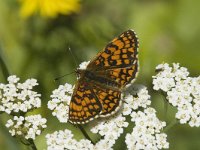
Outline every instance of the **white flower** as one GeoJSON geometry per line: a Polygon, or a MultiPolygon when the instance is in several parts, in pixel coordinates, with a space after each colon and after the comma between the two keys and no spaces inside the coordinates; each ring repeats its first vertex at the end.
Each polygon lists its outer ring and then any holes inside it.
{"type": "Polygon", "coordinates": [[[124,102],[123,107],[124,105],[123,112],[122,110],[123,115],[128,115],[132,113],[130,112],[137,110],[139,108],[145,108],[151,104],[150,97],[150,95],[149,95],[146,87],[142,85],[135,85],[133,86],[133,85],[131,86],[125,91],[123,100],[124,102]]]}
{"type": "Polygon", "coordinates": [[[27,139],[35,139],[36,136],[41,134],[42,130],[47,127],[46,124],[46,119],[41,117],[41,115],[33,115],[31,116],[24,117],[22,116],[14,116],[13,120],[11,119],[7,121],[6,126],[9,130],[12,136],[20,136],[27,139]]]}
{"type": "MultiPolygon", "coordinates": [[[[165,63],[166,64],[161,64],[156,67],[156,71],[157,70],[159,71],[157,75],[155,76],[153,76],[153,83],[154,87],[152,87],[156,90],[159,90],[160,89],[164,91],[166,91],[170,90],[173,86],[174,88],[175,82],[173,77],[175,77],[175,75],[172,69],[169,65],[165,63]]],[[[177,66],[176,64],[175,66],[177,66]]]]}
{"type": "Polygon", "coordinates": [[[73,139],[73,135],[70,130],[66,129],[64,131],[60,130],[61,131],[55,131],[55,132],[51,134],[47,134],[46,136],[47,142],[47,149],[50,150],[54,150],[54,149],[58,150],[62,150],[66,149],[73,150],[79,149],[84,150],[111,150],[112,148],[113,142],[114,141],[112,138],[108,139],[103,139],[98,142],[94,145],[89,140],[83,139],[79,141],[73,139]]]}
{"type": "Polygon", "coordinates": [[[161,134],[156,134],[156,144],[158,148],[158,149],[162,149],[163,148],[168,149],[169,148],[169,144],[170,143],[166,142],[167,135],[163,133],[159,133],[161,134]]]}
{"type": "Polygon", "coordinates": [[[63,131],[62,130],[54,132],[55,133],[49,134],[46,135],[48,150],[54,150],[54,149],[58,150],[62,150],[66,149],[73,150],[77,149],[90,150],[94,147],[93,146],[89,140],[82,140],[78,141],[74,139],[73,140],[73,135],[70,130],[67,130],[67,129],[63,131]]]}
{"type": "Polygon", "coordinates": [[[41,105],[41,98],[40,100],[41,95],[36,92],[32,90],[34,86],[38,85],[37,80],[33,79],[29,79],[27,80],[23,83],[17,83],[19,82],[19,78],[18,78],[14,75],[10,76],[7,79],[9,83],[7,84],[0,84],[0,110],[9,114],[12,112],[19,112],[19,111],[23,112],[27,112],[27,111],[35,108],[39,108],[41,105]]]}
{"type": "Polygon", "coordinates": [[[79,65],[79,69],[86,69],[87,65],[91,62],[89,61],[85,62],[83,62],[79,65]]]}
{"type": "Polygon", "coordinates": [[[200,76],[198,77],[188,77],[189,73],[186,67],[180,67],[179,64],[175,64],[171,67],[167,64],[163,64],[156,67],[162,70],[155,76],[153,76],[153,80],[154,88],[155,90],[159,90],[159,89],[167,93],[167,99],[171,105],[172,104],[175,108],[176,106],[178,111],[176,114],[176,118],[179,119],[181,124],[185,124],[187,123],[192,127],[197,126],[195,127],[200,127],[200,76]],[[167,86],[166,83],[166,79],[171,81],[174,83],[170,85],[172,86],[167,86]]]}
{"type": "Polygon", "coordinates": [[[99,142],[95,144],[94,149],[95,150],[113,150],[112,148],[113,142],[112,144],[113,140],[115,143],[115,140],[111,139],[108,140],[107,138],[106,140],[104,139],[102,140],[99,141],[99,142]]]}
{"type": "Polygon", "coordinates": [[[165,133],[161,133],[161,131],[166,124],[165,122],[162,122],[157,118],[155,113],[156,113],[155,109],[151,108],[147,108],[144,112],[139,111],[133,115],[132,121],[135,123],[135,127],[133,129],[132,133],[126,135],[126,139],[125,141],[129,150],[136,149],[134,150],[147,149],[165,149],[169,148],[169,144],[167,141],[167,136],[165,133]]]}
{"type": "Polygon", "coordinates": [[[9,79],[7,79],[10,84],[12,84],[16,83],[20,80],[16,75],[12,75],[7,78],[9,79]]]}
{"type": "Polygon", "coordinates": [[[52,114],[57,117],[60,122],[67,122],[68,120],[69,104],[71,99],[71,95],[73,91],[73,89],[72,85],[71,85],[67,83],[64,86],[62,85],[59,86],[59,88],[54,90],[52,96],[51,94],[52,101],[51,99],[48,103],[48,108],[51,110],[53,110],[52,114]]]}
{"type": "MultiPolygon", "coordinates": [[[[104,144],[106,145],[110,148],[112,148],[112,147],[115,143],[115,142],[120,136],[123,132],[124,130],[123,128],[128,126],[128,122],[126,122],[126,118],[124,117],[121,114],[117,115],[115,117],[111,117],[110,119],[106,121],[104,120],[92,128],[91,131],[94,133],[98,133],[105,138],[103,140],[101,143],[103,142],[108,144],[104,144]]],[[[97,143],[96,147],[97,147],[100,145],[97,143]]]]}
{"type": "Polygon", "coordinates": [[[9,120],[8,120],[5,126],[8,128],[14,125],[14,123],[11,119],[9,120]]]}

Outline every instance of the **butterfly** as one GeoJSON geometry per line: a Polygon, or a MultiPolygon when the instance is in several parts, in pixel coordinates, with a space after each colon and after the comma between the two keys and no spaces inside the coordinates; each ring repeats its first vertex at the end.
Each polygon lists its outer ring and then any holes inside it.
{"type": "Polygon", "coordinates": [[[136,33],[132,30],[127,30],[107,44],[105,48],[97,54],[97,56],[87,65],[86,69],[77,69],[76,72],[79,77],[74,89],[70,103],[69,108],[69,121],[74,124],[83,124],[87,123],[95,118],[102,117],[107,117],[112,115],[116,113],[119,109],[122,103],[121,98],[123,88],[124,89],[135,80],[138,72],[138,49],[139,45],[138,40],[136,33]]]}

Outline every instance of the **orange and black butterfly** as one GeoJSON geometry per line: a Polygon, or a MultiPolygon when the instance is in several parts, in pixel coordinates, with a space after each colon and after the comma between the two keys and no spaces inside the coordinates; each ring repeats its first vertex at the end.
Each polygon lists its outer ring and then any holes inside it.
{"type": "Polygon", "coordinates": [[[98,117],[106,117],[111,115],[115,113],[119,108],[121,104],[121,94],[123,89],[135,79],[138,71],[138,49],[139,43],[136,34],[133,30],[129,30],[124,32],[120,35],[112,40],[102,51],[98,53],[96,57],[90,62],[85,70],[79,69],[76,71],[79,77],[78,81],[73,92],[70,104],[69,113],[69,121],[74,124],[84,124],[98,117]]]}

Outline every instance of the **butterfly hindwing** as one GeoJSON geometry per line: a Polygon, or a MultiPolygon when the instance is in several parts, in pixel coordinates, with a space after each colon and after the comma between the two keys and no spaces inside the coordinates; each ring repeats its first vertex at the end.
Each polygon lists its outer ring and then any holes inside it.
{"type": "Polygon", "coordinates": [[[100,101],[97,98],[93,92],[93,88],[92,90],[89,85],[81,79],[78,80],[81,80],[76,87],[72,96],[72,97],[69,108],[69,120],[74,123],[78,124],[82,124],[87,122],[91,120],[96,117],[101,112],[102,108],[100,101]]]}
{"type": "Polygon", "coordinates": [[[121,100],[120,102],[121,96],[121,91],[120,91],[116,89],[112,89],[107,87],[103,87],[100,85],[93,85],[94,89],[95,89],[94,92],[96,96],[99,100],[102,106],[102,110],[100,114],[100,117],[106,117],[111,115],[116,111],[118,110],[121,104],[121,100]]]}

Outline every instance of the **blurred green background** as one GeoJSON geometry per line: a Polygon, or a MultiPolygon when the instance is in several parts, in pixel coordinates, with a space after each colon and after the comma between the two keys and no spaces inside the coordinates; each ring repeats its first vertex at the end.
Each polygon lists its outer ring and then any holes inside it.
{"type": "MultiPolygon", "coordinates": [[[[178,62],[189,69],[191,76],[198,76],[200,72],[200,65],[199,61],[200,51],[200,21],[199,17],[200,11],[200,0],[125,0],[121,1],[111,0],[98,0],[100,1],[86,0],[79,1],[71,0],[58,0],[67,2],[70,7],[63,8],[58,7],[58,11],[53,12],[54,7],[43,6],[39,7],[31,7],[33,3],[40,0],[17,0],[2,0],[0,3],[0,49],[1,63],[0,82],[5,82],[4,74],[5,74],[2,64],[2,59],[11,74],[15,74],[20,77],[22,82],[28,78],[34,78],[38,79],[39,85],[37,91],[42,94],[42,107],[32,113],[40,113],[48,119],[48,128],[35,140],[38,149],[46,149],[45,135],[56,130],[67,128],[72,130],[77,136],[77,138],[83,138],[82,134],[74,126],[67,124],[61,124],[56,118],[51,116],[51,111],[47,109],[47,103],[50,98],[49,96],[54,89],[60,84],[69,83],[75,84],[76,80],[76,74],[69,75],[54,83],[54,78],[76,70],[76,65],[68,49],[70,48],[78,63],[89,60],[95,56],[106,44],[116,36],[128,29],[134,29],[139,37],[140,45],[139,59],[140,61],[140,72],[136,83],[143,84],[148,87],[152,98],[152,106],[157,110],[159,118],[169,123],[174,117],[176,110],[170,106],[166,118],[164,114],[163,99],[159,94],[152,90],[152,76],[154,73],[155,66],[163,62],[171,63],[178,62]],[[42,9],[48,9],[47,13],[42,9]]],[[[170,144],[170,149],[175,150],[195,150],[200,149],[200,128],[191,128],[187,125],[177,125],[168,131],[168,140],[170,144]]],[[[11,137],[4,125],[9,116],[3,113],[0,117],[0,144],[5,150],[28,149],[11,137]]],[[[123,143],[115,147],[115,149],[124,149],[123,138],[118,142],[123,143]]],[[[56,4],[57,0],[50,0],[52,3],[56,4]]]]}

